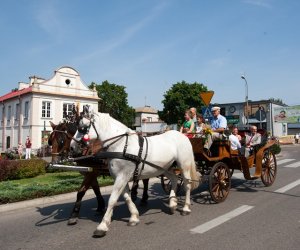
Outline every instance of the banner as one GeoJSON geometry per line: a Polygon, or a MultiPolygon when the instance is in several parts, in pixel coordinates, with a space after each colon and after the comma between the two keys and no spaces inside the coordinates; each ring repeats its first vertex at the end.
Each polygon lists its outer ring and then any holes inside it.
{"type": "Polygon", "coordinates": [[[296,106],[282,107],[278,107],[274,108],[274,118],[275,122],[290,123],[300,123],[300,105],[296,106]]]}

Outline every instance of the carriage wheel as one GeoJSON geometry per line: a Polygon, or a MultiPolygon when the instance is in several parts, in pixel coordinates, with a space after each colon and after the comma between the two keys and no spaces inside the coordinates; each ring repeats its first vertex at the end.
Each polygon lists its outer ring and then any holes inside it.
{"type": "Polygon", "coordinates": [[[209,190],[212,200],[216,202],[217,203],[224,201],[227,197],[228,196],[231,185],[230,171],[228,167],[225,163],[221,162],[219,162],[215,164],[210,172],[209,179],[209,190]]]}
{"type": "MultiPolygon", "coordinates": [[[[161,178],[161,184],[164,191],[168,196],[170,194],[172,185],[171,184],[171,180],[166,177],[167,176],[162,175],[160,176],[161,178]]],[[[177,195],[180,191],[183,184],[183,179],[180,173],[177,177],[178,177],[177,185],[177,189],[176,193],[177,195]]]]}
{"type": "Polygon", "coordinates": [[[275,155],[269,150],[265,150],[267,151],[264,151],[264,155],[262,161],[262,170],[261,179],[264,185],[267,186],[271,186],[274,182],[276,177],[277,171],[277,164],[275,155]]]}

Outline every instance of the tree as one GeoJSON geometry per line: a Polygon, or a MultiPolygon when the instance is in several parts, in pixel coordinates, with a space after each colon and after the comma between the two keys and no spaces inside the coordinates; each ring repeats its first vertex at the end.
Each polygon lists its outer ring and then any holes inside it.
{"type": "Polygon", "coordinates": [[[200,83],[195,82],[191,84],[183,81],[172,85],[172,86],[164,95],[164,99],[162,102],[164,106],[163,110],[159,114],[160,118],[169,124],[177,124],[180,120],[180,124],[183,119],[184,114],[186,109],[192,107],[196,107],[200,111],[203,104],[201,99],[199,95],[201,91],[202,92],[207,91],[207,87],[200,83]]]}
{"type": "Polygon", "coordinates": [[[288,106],[283,102],[283,100],[279,98],[274,99],[276,98],[270,98],[269,101],[271,101],[273,103],[284,106],[288,106]]]}
{"type": "Polygon", "coordinates": [[[123,86],[107,82],[109,81],[104,81],[100,84],[93,83],[88,87],[92,89],[95,85],[99,97],[101,98],[98,103],[98,112],[108,113],[114,118],[126,125],[126,126],[130,127],[134,124],[135,111],[132,107],[128,105],[128,95],[125,90],[125,87],[123,86]]]}

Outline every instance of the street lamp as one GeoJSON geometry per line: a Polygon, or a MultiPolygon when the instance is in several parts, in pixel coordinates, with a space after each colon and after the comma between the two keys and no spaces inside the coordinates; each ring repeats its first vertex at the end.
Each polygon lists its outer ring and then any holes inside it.
{"type": "Polygon", "coordinates": [[[248,84],[246,79],[244,75],[241,75],[241,80],[242,78],[245,82],[245,94],[246,110],[246,125],[248,125],[248,84]]]}

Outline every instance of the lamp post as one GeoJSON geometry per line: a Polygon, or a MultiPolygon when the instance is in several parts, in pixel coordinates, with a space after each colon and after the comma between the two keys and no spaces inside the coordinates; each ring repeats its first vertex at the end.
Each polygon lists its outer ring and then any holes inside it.
{"type": "Polygon", "coordinates": [[[248,125],[248,84],[246,79],[244,75],[241,75],[241,80],[242,78],[245,82],[245,94],[246,110],[246,115],[245,113],[246,117],[246,125],[248,125]]]}

